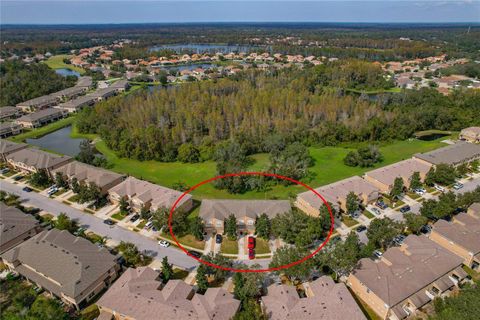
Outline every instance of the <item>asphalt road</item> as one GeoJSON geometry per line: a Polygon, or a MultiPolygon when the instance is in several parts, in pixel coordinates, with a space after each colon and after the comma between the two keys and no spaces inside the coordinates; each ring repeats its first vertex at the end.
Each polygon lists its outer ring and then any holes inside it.
{"type": "Polygon", "coordinates": [[[109,226],[103,223],[103,220],[93,215],[86,213],[54,200],[41,195],[35,192],[24,192],[20,186],[1,180],[0,181],[0,190],[19,195],[23,200],[31,205],[44,210],[56,216],[63,212],[68,215],[71,219],[77,220],[80,226],[84,227],[98,234],[119,242],[124,241],[133,243],[137,246],[139,250],[145,250],[151,254],[155,259],[161,259],[165,256],[168,256],[169,262],[177,266],[187,270],[191,270],[198,265],[198,262],[181,251],[173,247],[165,248],[159,246],[156,241],[136,233],[117,226],[109,226]]]}

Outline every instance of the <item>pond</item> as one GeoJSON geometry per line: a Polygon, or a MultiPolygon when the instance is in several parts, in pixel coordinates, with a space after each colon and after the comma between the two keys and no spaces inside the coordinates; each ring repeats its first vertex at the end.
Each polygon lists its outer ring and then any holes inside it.
{"type": "Polygon", "coordinates": [[[26,143],[48,150],[63,154],[74,157],[80,152],[80,143],[86,139],[75,139],[70,137],[72,130],[72,126],[67,126],[37,139],[26,139],[26,143]]]}
{"type": "Polygon", "coordinates": [[[74,76],[79,77],[80,75],[81,74],[77,72],[67,68],[60,68],[55,70],[56,73],[65,77],[68,76],[74,76]]]}
{"type": "Polygon", "coordinates": [[[211,44],[172,44],[170,45],[164,45],[154,46],[149,49],[151,51],[159,51],[165,49],[170,49],[175,51],[178,53],[186,52],[201,53],[214,53],[219,52],[223,53],[238,52],[248,52],[252,50],[260,49],[264,48],[259,46],[239,45],[211,44]]]}

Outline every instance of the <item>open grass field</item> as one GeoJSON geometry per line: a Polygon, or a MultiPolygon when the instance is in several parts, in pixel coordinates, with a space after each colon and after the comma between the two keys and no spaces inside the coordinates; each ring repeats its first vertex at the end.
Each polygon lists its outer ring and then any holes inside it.
{"type": "Polygon", "coordinates": [[[71,58],[71,55],[56,55],[51,57],[47,60],[44,63],[48,65],[50,68],[55,69],[60,69],[64,68],[72,70],[77,72],[81,74],[85,74],[85,70],[82,68],[74,66],[70,64],[63,63],[63,59],[67,58],[71,58]]]}
{"type": "MultiPolygon", "coordinates": [[[[130,175],[169,187],[178,182],[182,181],[191,186],[216,175],[215,162],[207,161],[202,163],[188,164],[178,162],[164,163],[156,161],[141,161],[123,158],[119,158],[102,140],[97,140],[96,149],[103,154],[112,166],[111,170],[130,175]]],[[[310,168],[312,177],[303,181],[312,187],[317,187],[337,181],[355,175],[361,175],[365,172],[374,169],[370,168],[350,167],[343,164],[343,159],[347,153],[359,145],[353,146],[321,147],[310,147],[310,153],[316,163],[310,168]]],[[[226,190],[216,190],[212,184],[200,186],[191,193],[197,198],[208,198],[267,199],[286,199],[306,189],[297,185],[287,186],[279,185],[266,192],[248,192],[244,194],[236,195],[229,194],[226,190]]],[[[446,145],[440,141],[445,138],[429,141],[425,141],[413,139],[404,141],[396,141],[379,146],[385,160],[373,167],[376,168],[409,158],[415,153],[429,151],[446,145]]],[[[253,163],[247,170],[254,171],[262,171],[267,169],[269,163],[268,154],[257,154],[252,156],[253,163]]],[[[74,137],[82,137],[77,132],[74,137]]],[[[95,138],[89,134],[88,138],[95,138]]]]}

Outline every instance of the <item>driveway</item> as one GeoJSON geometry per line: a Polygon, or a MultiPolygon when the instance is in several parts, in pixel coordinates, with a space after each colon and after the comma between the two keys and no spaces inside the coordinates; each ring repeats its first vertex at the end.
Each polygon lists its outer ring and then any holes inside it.
{"type": "Polygon", "coordinates": [[[103,223],[103,220],[91,214],[86,213],[67,205],[41,195],[35,192],[24,192],[21,186],[2,180],[0,182],[0,189],[9,193],[13,193],[19,195],[26,203],[39,208],[55,216],[65,212],[71,219],[77,220],[80,225],[102,236],[106,236],[116,242],[125,241],[133,243],[137,246],[139,250],[145,250],[151,253],[155,259],[161,259],[165,256],[168,256],[170,262],[179,267],[189,270],[193,269],[199,263],[187,255],[182,251],[176,249],[172,246],[168,248],[160,247],[155,240],[147,238],[135,232],[129,231],[117,226],[109,226],[103,223]]]}

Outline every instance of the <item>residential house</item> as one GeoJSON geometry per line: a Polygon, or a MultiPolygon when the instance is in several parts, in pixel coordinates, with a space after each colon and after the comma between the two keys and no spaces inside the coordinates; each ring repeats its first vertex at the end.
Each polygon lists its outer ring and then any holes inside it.
{"type": "Polygon", "coordinates": [[[419,153],[414,155],[414,159],[421,161],[424,163],[432,165],[437,165],[442,163],[454,166],[457,166],[461,164],[470,162],[480,158],[480,145],[476,144],[469,143],[462,141],[454,144],[425,153],[419,153]]]}
{"type": "Polygon", "coordinates": [[[405,186],[408,187],[410,183],[410,179],[414,172],[419,172],[421,181],[424,180],[426,175],[431,168],[431,164],[420,161],[416,159],[408,159],[370,171],[366,172],[364,176],[364,179],[379,188],[382,193],[389,193],[393,187],[394,182],[397,177],[402,178],[405,186]]]}
{"type": "Polygon", "coordinates": [[[461,130],[460,134],[459,139],[462,140],[474,143],[480,143],[480,127],[471,127],[461,130]]]}
{"type": "Polygon", "coordinates": [[[48,95],[44,96],[42,96],[17,104],[16,107],[21,109],[22,111],[27,112],[32,112],[38,110],[44,109],[49,107],[54,106],[59,102],[59,99],[56,97],[48,95]]]}
{"type": "Polygon", "coordinates": [[[261,299],[262,307],[269,320],[287,320],[291,319],[300,320],[322,319],[337,320],[349,319],[350,320],[365,320],[367,319],[347,288],[343,283],[335,283],[329,276],[323,276],[312,282],[303,284],[306,297],[300,298],[295,286],[285,285],[272,285],[268,287],[268,294],[261,299]]]}
{"type": "MultiPolygon", "coordinates": [[[[133,177],[128,177],[128,178],[108,191],[110,201],[115,204],[119,203],[120,199],[124,198],[128,201],[132,209],[138,213],[143,207],[152,211],[155,211],[162,208],[171,209],[176,201],[181,197],[183,193],[178,191],[161,186],[145,181],[137,179],[133,177]]],[[[192,208],[193,202],[191,194],[186,194],[176,206],[176,210],[188,211],[192,208]]]]}
{"type": "Polygon", "coordinates": [[[23,143],[15,143],[1,138],[0,143],[0,160],[3,162],[7,162],[7,156],[12,153],[14,152],[28,147],[28,145],[23,143]]]}
{"type": "Polygon", "coordinates": [[[96,97],[89,95],[84,95],[86,96],[81,96],[61,104],[58,107],[68,111],[70,113],[74,113],[79,111],[84,107],[93,105],[98,101],[96,97]]]}
{"type": "Polygon", "coordinates": [[[51,94],[51,96],[58,98],[59,101],[71,99],[81,95],[84,94],[87,89],[86,87],[74,86],[59,91],[51,94]]]}
{"type": "Polygon", "coordinates": [[[8,206],[0,202],[0,255],[35,235],[41,231],[41,227],[39,221],[35,219],[32,215],[26,214],[17,208],[8,206]]]}
{"type": "Polygon", "coordinates": [[[30,148],[25,148],[8,154],[6,157],[7,162],[15,168],[15,169],[28,172],[36,172],[39,170],[45,170],[51,175],[51,171],[64,165],[72,160],[72,158],[68,156],[62,156],[46,152],[41,150],[30,148]]]}
{"type": "Polygon", "coordinates": [[[122,182],[124,176],[111,171],[96,167],[76,161],[72,161],[56,169],[52,170],[52,175],[55,176],[58,172],[71,183],[74,178],[77,179],[78,184],[84,184],[88,185],[93,184],[99,188],[102,195],[107,194],[109,189],[122,182]]]}
{"type": "MultiPolygon", "coordinates": [[[[357,176],[354,176],[328,185],[326,185],[315,189],[325,200],[331,204],[334,209],[346,211],[346,199],[348,194],[352,192],[358,196],[363,205],[373,202],[378,199],[380,190],[373,184],[357,176]]],[[[311,191],[307,191],[298,195],[295,204],[297,207],[306,213],[313,216],[319,216],[320,212],[320,209],[324,204],[321,198],[311,191]]]]}
{"type": "Polygon", "coordinates": [[[46,108],[48,109],[43,109],[23,116],[17,119],[16,123],[26,128],[33,128],[40,127],[44,125],[58,120],[63,118],[67,115],[67,111],[62,109],[54,108],[46,108]]]}
{"type": "Polygon", "coordinates": [[[0,108],[0,120],[2,121],[4,120],[16,118],[20,116],[21,114],[21,109],[11,106],[5,106],[0,108]]]}
{"type": "Polygon", "coordinates": [[[383,255],[381,259],[373,260],[369,258],[364,258],[360,260],[357,266],[348,278],[347,283],[356,296],[366,303],[381,319],[400,320],[412,315],[419,309],[435,298],[446,294],[468,275],[462,268],[463,259],[424,236],[409,235],[401,246],[389,248],[383,255]]]}
{"type": "Polygon", "coordinates": [[[467,266],[475,270],[480,270],[480,203],[475,203],[468,209],[467,213],[461,213],[453,217],[452,221],[438,220],[433,226],[432,232],[429,237],[438,244],[459,256],[463,259],[463,263],[467,266]]]}
{"type": "Polygon", "coordinates": [[[22,126],[16,123],[12,122],[3,122],[1,123],[0,124],[0,138],[5,138],[11,136],[16,135],[21,133],[23,129],[22,126]]]}
{"type": "Polygon", "coordinates": [[[116,257],[109,253],[107,249],[98,246],[83,238],[74,236],[65,230],[52,229],[38,234],[1,255],[4,262],[9,268],[65,302],[79,309],[85,306],[114,281],[117,277],[120,267],[117,263],[116,257]]]}
{"type": "Polygon", "coordinates": [[[79,77],[77,82],[75,86],[78,87],[82,87],[86,89],[88,89],[92,87],[93,83],[92,77],[88,76],[81,76],[83,77],[79,77]]]}
{"type": "Polygon", "coordinates": [[[170,280],[164,285],[159,279],[160,273],[148,267],[129,268],[96,303],[100,310],[100,319],[131,320],[148,320],[160,318],[174,320],[212,320],[228,320],[233,318],[241,303],[223,288],[208,288],[204,295],[195,294],[193,288],[182,280],[170,280]]]}
{"type": "Polygon", "coordinates": [[[291,211],[291,206],[289,200],[218,200],[204,199],[201,204],[199,214],[205,223],[205,231],[207,232],[224,233],[224,222],[230,215],[234,215],[237,220],[237,231],[241,233],[245,232],[250,233],[254,232],[256,218],[264,213],[271,219],[277,215],[291,211]]]}

